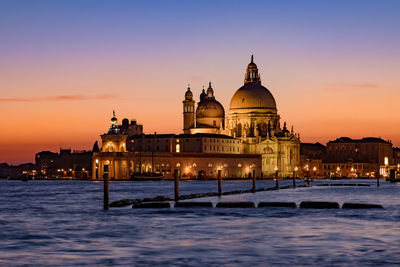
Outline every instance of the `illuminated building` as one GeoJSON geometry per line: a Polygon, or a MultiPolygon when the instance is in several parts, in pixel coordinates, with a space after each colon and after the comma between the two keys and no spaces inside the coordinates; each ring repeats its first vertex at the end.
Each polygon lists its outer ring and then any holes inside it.
{"type": "Polygon", "coordinates": [[[282,177],[291,176],[300,163],[300,145],[299,136],[287,128],[286,123],[281,127],[275,101],[270,91],[262,85],[257,66],[254,62],[253,55],[246,71],[244,85],[236,91],[231,100],[228,118],[225,118],[225,111],[223,106],[216,100],[211,82],[206,90],[202,90],[197,107],[190,87],[185,93],[183,103],[183,134],[143,134],[142,126],[124,119],[122,125],[118,125],[118,121],[114,113],[108,133],[101,135],[102,141],[102,150],[93,154],[93,179],[101,179],[106,172],[111,179],[129,179],[133,173],[153,172],[160,173],[170,179],[175,169],[181,172],[183,177],[194,178],[216,178],[219,170],[223,177],[250,177],[254,175],[258,177],[274,177],[278,168],[278,175],[282,177]]]}
{"type": "Polygon", "coordinates": [[[377,173],[382,177],[388,177],[391,170],[397,171],[400,162],[396,160],[397,150],[392,148],[392,143],[379,138],[370,137],[359,139],[353,139],[346,137],[342,137],[328,142],[326,147],[318,143],[314,144],[301,144],[301,164],[304,173],[307,165],[309,168],[316,167],[316,176],[323,177],[348,177],[352,178],[359,177],[375,177],[377,173]]]}

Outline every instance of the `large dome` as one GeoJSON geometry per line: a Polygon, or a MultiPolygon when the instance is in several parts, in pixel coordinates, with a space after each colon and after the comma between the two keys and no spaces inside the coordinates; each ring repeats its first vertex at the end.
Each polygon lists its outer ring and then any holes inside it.
{"type": "Polygon", "coordinates": [[[196,118],[215,118],[217,117],[224,118],[225,114],[223,106],[217,101],[214,99],[208,99],[202,102],[199,102],[198,106],[196,110],[196,118]]]}
{"type": "Polygon", "coordinates": [[[239,88],[233,96],[231,100],[230,106],[230,110],[243,109],[276,109],[276,103],[274,98],[270,91],[259,83],[255,82],[250,82],[239,88]]]}

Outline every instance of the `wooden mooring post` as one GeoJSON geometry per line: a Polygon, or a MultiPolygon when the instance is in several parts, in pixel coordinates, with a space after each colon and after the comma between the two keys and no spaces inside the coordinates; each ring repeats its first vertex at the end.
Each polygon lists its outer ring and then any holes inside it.
{"type": "Polygon", "coordinates": [[[103,176],[104,192],[103,204],[103,208],[104,210],[108,210],[109,206],[109,188],[108,173],[105,173],[103,176]]]}
{"type": "Polygon", "coordinates": [[[252,185],[252,192],[255,193],[256,191],[256,179],[255,170],[253,170],[252,185]]]}
{"type": "Polygon", "coordinates": [[[218,170],[218,196],[220,197],[222,194],[222,183],[221,170],[218,170]]]}
{"type": "Polygon", "coordinates": [[[296,187],[296,171],[293,171],[293,187],[296,187]]]}
{"type": "Polygon", "coordinates": [[[174,193],[175,191],[174,198],[175,202],[178,202],[179,200],[179,171],[180,170],[176,169],[174,171],[174,193]]]}
{"type": "Polygon", "coordinates": [[[379,175],[379,171],[376,172],[377,188],[378,187],[380,187],[380,182],[379,175]]]}

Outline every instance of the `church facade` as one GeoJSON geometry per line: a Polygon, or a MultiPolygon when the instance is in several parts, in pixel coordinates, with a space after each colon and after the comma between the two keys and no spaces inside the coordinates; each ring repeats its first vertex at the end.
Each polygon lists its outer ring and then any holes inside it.
{"type": "Polygon", "coordinates": [[[285,122],[281,128],[281,125],[275,100],[270,91],[261,84],[260,74],[252,56],[246,70],[244,85],[237,90],[231,99],[228,116],[226,116],[224,108],[216,98],[210,81],[207,90],[202,89],[197,106],[190,87],[185,93],[183,104],[183,134],[144,134],[142,126],[124,119],[122,124],[118,125],[117,118],[113,116],[110,129],[107,134],[102,135],[102,150],[93,154],[93,179],[100,179],[105,172],[112,179],[129,179],[133,174],[151,172],[159,173],[170,179],[176,168],[183,177],[201,179],[216,178],[217,172],[221,170],[223,178],[241,178],[254,176],[261,177],[274,177],[277,172],[280,177],[288,177],[293,175],[300,165],[300,144],[299,135],[294,133],[293,126],[289,132],[285,122]]]}

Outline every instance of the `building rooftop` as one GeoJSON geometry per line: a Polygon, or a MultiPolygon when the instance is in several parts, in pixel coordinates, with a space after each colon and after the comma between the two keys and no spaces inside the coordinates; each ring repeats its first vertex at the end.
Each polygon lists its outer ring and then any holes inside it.
{"type": "Polygon", "coordinates": [[[333,141],[329,141],[329,143],[386,143],[391,144],[391,142],[389,141],[383,140],[382,138],[372,137],[367,137],[360,139],[354,139],[347,137],[340,137],[333,141]]]}
{"type": "Polygon", "coordinates": [[[215,138],[232,139],[236,139],[230,136],[221,134],[201,133],[197,133],[195,134],[154,134],[134,135],[128,138],[132,139],[135,138],[140,138],[144,136],[146,139],[159,138],[173,138],[171,137],[180,138],[205,138],[203,137],[211,138],[215,138]]]}

